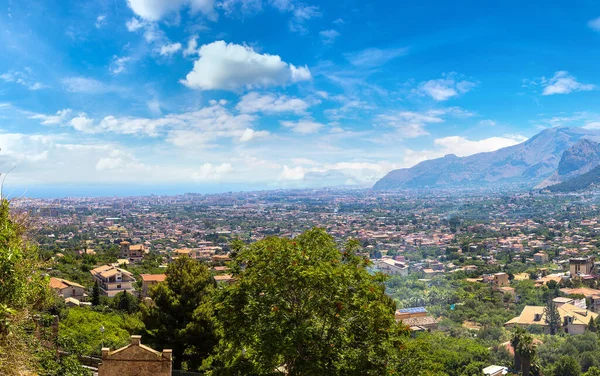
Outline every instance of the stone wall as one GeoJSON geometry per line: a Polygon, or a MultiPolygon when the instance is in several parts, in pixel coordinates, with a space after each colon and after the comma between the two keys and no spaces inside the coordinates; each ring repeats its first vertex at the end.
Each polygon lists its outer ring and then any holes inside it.
{"type": "Polygon", "coordinates": [[[111,351],[107,348],[102,348],[102,361],[98,368],[98,376],[171,376],[172,370],[172,350],[157,351],[141,344],[141,336],[131,336],[131,343],[127,346],[117,350],[111,351]]]}

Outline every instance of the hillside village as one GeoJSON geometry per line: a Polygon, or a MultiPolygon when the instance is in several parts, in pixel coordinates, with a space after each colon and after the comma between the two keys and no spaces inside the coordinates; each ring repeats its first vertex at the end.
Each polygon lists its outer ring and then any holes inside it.
{"type": "MultiPolygon", "coordinates": [[[[548,196],[532,194],[493,194],[486,196],[468,192],[461,196],[445,196],[442,191],[436,198],[397,194],[373,194],[362,191],[330,191],[326,190],[208,195],[159,196],[124,198],[39,200],[26,199],[15,202],[16,209],[28,211],[38,222],[35,238],[43,255],[49,260],[50,285],[64,300],[68,307],[89,307],[96,287],[100,296],[112,298],[126,292],[140,299],[147,299],[155,285],[165,282],[167,266],[184,256],[208,265],[216,284],[236,283],[228,264],[231,260],[231,244],[237,239],[249,244],[271,236],[292,238],[312,227],[322,227],[340,243],[354,238],[359,242],[361,255],[370,259],[370,270],[388,275],[387,294],[396,300],[397,308],[395,318],[414,332],[474,333],[504,328],[506,334],[518,327],[539,334],[555,332],[574,335],[595,331],[600,311],[600,263],[597,259],[600,242],[600,212],[593,194],[548,196]],[[547,304],[557,308],[559,318],[555,324],[549,325],[547,304]]],[[[496,348],[506,336],[499,332],[485,342],[496,348]]],[[[506,366],[506,360],[498,359],[487,366],[506,366]]]]}

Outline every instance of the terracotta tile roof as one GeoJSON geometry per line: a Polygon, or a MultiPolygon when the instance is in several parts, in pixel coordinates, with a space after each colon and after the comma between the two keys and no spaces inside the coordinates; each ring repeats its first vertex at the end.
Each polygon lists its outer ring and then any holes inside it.
{"type": "Polygon", "coordinates": [[[166,277],[166,275],[164,274],[140,274],[140,278],[141,277],[143,281],[150,282],[161,282],[165,281],[166,277]]]}
{"type": "Polygon", "coordinates": [[[50,282],[49,284],[51,288],[56,289],[62,289],[70,287],[75,287],[84,288],[82,285],[63,279],[52,277],[50,278],[50,282]]]}
{"type": "Polygon", "coordinates": [[[223,275],[218,275],[214,277],[215,281],[229,281],[233,279],[233,276],[230,274],[221,274],[223,275]]]}
{"type": "Polygon", "coordinates": [[[589,297],[595,295],[600,295],[600,290],[593,289],[589,288],[582,287],[580,288],[564,288],[560,289],[560,291],[566,294],[580,295],[579,294],[589,297]]]}

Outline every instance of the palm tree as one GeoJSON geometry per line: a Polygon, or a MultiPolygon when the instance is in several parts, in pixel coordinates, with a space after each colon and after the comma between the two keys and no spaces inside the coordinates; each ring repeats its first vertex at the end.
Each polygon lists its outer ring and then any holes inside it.
{"type": "Polygon", "coordinates": [[[532,360],[536,354],[536,346],[533,341],[533,337],[528,333],[523,333],[520,338],[516,348],[515,349],[515,358],[517,353],[518,353],[521,359],[521,368],[523,376],[528,376],[530,375],[532,360]]]}
{"type": "Polygon", "coordinates": [[[515,361],[514,368],[516,372],[520,372],[521,368],[522,361],[520,352],[517,351],[523,338],[526,334],[525,330],[517,326],[514,330],[513,334],[511,338],[510,343],[514,351],[514,359],[515,361]]]}

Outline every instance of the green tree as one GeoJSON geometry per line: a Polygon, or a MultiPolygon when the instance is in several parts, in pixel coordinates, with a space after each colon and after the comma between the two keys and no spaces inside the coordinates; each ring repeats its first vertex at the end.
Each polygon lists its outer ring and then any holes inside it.
{"type": "Polygon", "coordinates": [[[38,324],[33,321],[45,310],[49,308],[52,303],[54,295],[49,288],[48,281],[39,270],[42,268],[37,248],[27,241],[28,229],[28,217],[24,214],[11,212],[9,202],[4,199],[0,199],[0,375],[10,375],[33,374],[36,369],[40,367],[40,359],[38,355],[42,350],[30,330],[38,324]]]}
{"type": "Polygon", "coordinates": [[[561,325],[561,318],[557,307],[555,302],[551,299],[549,299],[544,310],[545,321],[549,326],[549,330],[551,335],[555,335],[560,329],[561,325]]]}
{"type": "Polygon", "coordinates": [[[517,349],[520,345],[520,343],[527,334],[525,330],[519,327],[515,327],[510,340],[510,343],[515,353],[514,358],[514,370],[520,371],[522,367],[522,360],[520,352],[517,352],[517,349]]]}
{"type": "Polygon", "coordinates": [[[523,376],[529,376],[531,368],[532,361],[536,354],[536,347],[533,341],[533,337],[528,333],[522,335],[518,344],[515,350],[515,354],[518,353],[521,359],[521,370],[523,376]]]}
{"type": "Polygon", "coordinates": [[[594,367],[590,367],[588,370],[583,376],[600,376],[600,368],[593,366],[594,367]]]}
{"type": "Polygon", "coordinates": [[[6,199],[0,199],[0,303],[12,309],[33,308],[41,308],[48,304],[51,297],[48,286],[48,281],[38,272],[39,262],[37,249],[26,240],[27,224],[27,217],[24,215],[10,214],[9,203],[6,199]]]}
{"type": "Polygon", "coordinates": [[[96,306],[100,305],[101,300],[100,295],[100,289],[98,281],[96,280],[93,287],[92,292],[91,304],[94,306],[96,306]]]}
{"type": "Polygon", "coordinates": [[[181,369],[184,364],[189,369],[197,369],[212,350],[216,342],[210,315],[210,298],[215,285],[214,279],[205,265],[188,257],[180,257],[169,265],[166,271],[166,281],[155,286],[150,292],[153,303],[141,306],[142,318],[146,326],[147,331],[155,345],[159,348],[169,348],[173,350],[174,362],[174,369],[181,369]]]}
{"type": "Polygon", "coordinates": [[[596,322],[593,317],[591,317],[587,327],[591,332],[597,332],[598,327],[597,326],[596,322]]]}
{"type": "Polygon", "coordinates": [[[356,255],[359,243],[351,240],[342,250],[338,249],[333,238],[321,229],[312,229],[293,239],[271,237],[244,247],[238,253],[231,265],[237,282],[218,291],[215,300],[215,322],[221,339],[215,355],[208,364],[213,375],[269,375],[279,370],[289,375],[380,375],[392,371],[399,360],[394,349],[400,345],[405,328],[394,321],[395,304],[385,293],[383,283],[386,277],[380,274],[371,275],[367,270],[368,260],[356,255]]]}
{"type": "Polygon", "coordinates": [[[124,291],[115,295],[111,302],[113,308],[130,314],[134,313],[138,311],[139,304],[138,303],[138,299],[131,294],[125,291],[124,291]]]}
{"type": "Polygon", "coordinates": [[[553,371],[553,376],[581,376],[581,368],[579,363],[573,357],[567,356],[563,356],[558,359],[555,365],[553,371]]]}

